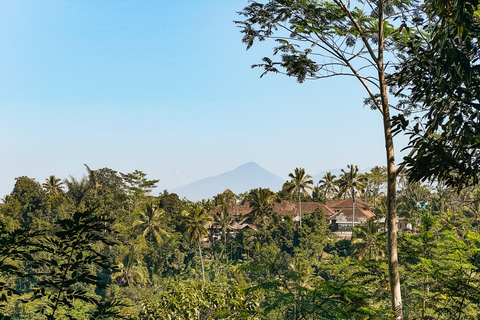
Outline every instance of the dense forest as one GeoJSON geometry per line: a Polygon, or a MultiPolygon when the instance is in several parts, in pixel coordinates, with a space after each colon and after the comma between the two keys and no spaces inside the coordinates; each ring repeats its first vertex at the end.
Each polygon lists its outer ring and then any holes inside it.
{"type": "MultiPolygon", "coordinates": [[[[121,173],[108,168],[92,169],[87,166],[85,177],[60,179],[53,175],[40,182],[25,176],[17,178],[13,191],[4,197],[0,207],[0,319],[426,319],[480,319],[480,241],[479,224],[480,202],[480,124],[480,6],[478,0],[434,1],[342,1],[272,0],[265,3],[251,2],[239,13],[241,20],[236,21],[247,49],[258,42],[274,41],[272,55],[256,65],[268,73],[285,74],[301,82],[340,76],[350,76],[357,80],[366,93],[364,103],[377,113],[381,121],[385,146],[385,167],[377,167],[362,175],[355,165],[348,166],[338,178],[329,173],[320,181],[315,181],[301,168],[295,168],[279,192],[258,188],[237,195],[229,190],[195,203],[168,192],[153,192],[158,180],[148,178],[145,172],[121,173]],[[321,205],[310,211],[300,209],[307,202],[324,203],[341,198],[352,198],[354,215],[356,200],[364,202],[372,216],[356,225],[353,218],[349,234],[336,232],[321,205]],[[409,134],[408,153],[400,163],[395,160],[394,134],[409,134]],[[284,200],[298,205],[300,215],[279,214],[273,208],[284,200]],[[249,211],[239,214],[248,205],[249,211]],[[400,221],[409,227],[400,227],[400,221]]],[[[353,136],[349,143],[358,143],[353,136]]]]}
{"type": "MultiPolygon", "coordinates": [[[[106,168],[93,170],[88,167],[85,177],[61,180],[52,175],[42,184],[26,176],[17,178],[13,191],[3,199],[0,209],[1,236],[0,241],[0,294],[2,319],[359,319],[391,319],[385,231],[377,223],[385,214],[386,168],[377,167],[362,175],[352,164],[338,178],[328,172],[322,180],[313,182],[303,169],[298,168],[291,173],[282,190],[276,193],[261,188],[237,195],[228,190],[196,204],[164,190],[155,197],[152,192],[158,180],[150,180],[141,170],[125,174],[106,168]],[[302,225],[290,215],[280,216],[272,210],[274,203],[279,201],[306,202],[343,198],[355,195],[369,204],[377,216],[355,226],[352,236],[345,238],[330,230],[323,211],[302,212],[302,225]],[[235,215],[235,209],[248,201],[252,212],[242,216],[235,215]],[[255,228],[235,229],[231,227],[240,219],[247,219],[255,228]]],[[[401,217],[409,221],[412,228],[399,231],[399,264],[405,305],[403,314],[406,319],[477,319],[479,314],[480,285],[477,270],[480,265],[478,217],[480,213],[480,189],[471,187],[459,193],[439,183],[433,186],[408,181],[399,175],[398,208],[401,217]]]]}

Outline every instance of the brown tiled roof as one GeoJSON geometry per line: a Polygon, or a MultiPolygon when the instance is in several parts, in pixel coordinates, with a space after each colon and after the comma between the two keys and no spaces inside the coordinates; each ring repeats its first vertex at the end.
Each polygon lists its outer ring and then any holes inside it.
{"type": "Polygon", "coordinates": [[[326,202],[326,206],[331,208],[335,206],[335,205],[344,201],[344,199],[340,199],[338,200],[327,200],[326,202]]]}
{"type": "Polygon", "coordinates": [[[335,214],[335,211],[330,208],[327,206],[321,203],[320,202],[320,207],[322,208],[325,215],[328,216],[335,214]]]}
{"type": "MultiPolygon", "coordinates": [[[[290,201],[282,201],[281,203],[273,202],[273,212],[274,212],[282,216],[287,215],[295,216],[299,215],[299,206],[298,202],[290,201]]],[[[317,207],[320,207],[325,215],[328,216],[336,213],[331,209],[319,202],[302,202],[301,205],[302,213],[307,211],[314,212],[317,207]]],[[[234,216],[242,216],[247,214],[251,212],[251,208],[248,202],[243,205],[237,205],[227,211],[234,216]]],[[[218,207],[209,213],[213,215],[220,212],[220,207],[218,207]]]]}
{"type": "MultiPolygon", "coordinates": [[[[337,222],[343,222],[340,220],[344,220],[351,223],[352,222],[353,214],[353,208],[344,208],[339,211],[333,215],[328,218],[332,220],[337,220],[337,222]]],[[[365,221],[369,218],[375,216],[373,212],[359,208],[355,208],[355,222],[360,223],[365,221]]]]}
{"type": "MultiPolygon", "coordinates": [[[[353,208],[353,199],[351,198],[346,198],[348,199],[340,200],[328,200],[327,202],[327,206],[334,209],[349,208],[353,208]],[[329,202],[331,201],[336,201],[333,203],[329,202]]],[[[357,198],[355,198],[355,202],[356,206],[357,206],[364,209],[368,208],[368,204],[357,198]]]]}
{"type": "MultiPolygon", "coordinates": [[[[292,201],[283,201],[280,203],[274,203],[273,210],[276,213],[283,216],[284,215],[299,216],[299,203],[292,201]]],[[[302,213],[307,212],[314,212],[319,206],[325,215],[330,215],[335,213],[331,209],[326,207],[326,206],[319,202],[302,202],[301,207],[302,213]]]]}

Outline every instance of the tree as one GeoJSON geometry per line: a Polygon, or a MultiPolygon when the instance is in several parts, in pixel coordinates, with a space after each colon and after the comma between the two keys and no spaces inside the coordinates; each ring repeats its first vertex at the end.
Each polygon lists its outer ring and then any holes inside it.
{"type": "Polygon", "coordinates": [[[89,189],[88,186],[88,179],[84,176],[79,180],[70,175],[70,180],[66,179],[64,182],[68,189],[66,193],[67,198],[77,207],[83,202],[86,196],[89,189]]]}
{"type": "Polygon", "coordinates": [[[251,209],[250,213],[247,214],[246,218],[251,220],[253,224],[260,226],[264,231],[269,224],[270,224],[272,220],[273,210],[272,204],[276,197],[275,197],[274,193],[267,188],[258,188],[250,191],[250,192],[247,198],[250,204],[251,209]]]}
{"type": "Polygon", "coordinates": [[[157,179],[149,180],[146,177],[146,173],[136,170],[134,172],[126,174],[120,173],[127,187],[126,187],[128,195],[132,198],[133,203],[133,211],[137,210],[142,201],[156,186],[156,184],[161,180],[157,179]]]}
{"type": "Polygon", "coordinates": [[[375,221],[374,217],[367,219],[367,221],[361,224],[358,228],[354,230],[355,234],[352,238],[352,243],[359,251],[358,256],[359,260],[362,260],[368,252],[368,259],[372,260],[372,254],[375,253],[375,259],[378,260],[378,253],[382,251],[378,249],[379,245],[381,233],[379,233],[379,224],[375,221]]]}
{"type": "Polygon", "coordinates": [[[249,50],[256,40],[261,41],[274,38],[278,45],[274,49],[274,55],[281,53],[281,61],[274,61],[269,57],[263,58],[263,63],[253,66],[263,67],[265,71],[262,75],[271,72],[284,74],[296,78],[299,83],[309,79],[320,79],[340,75],[351,76],[358,80],[369,97],[364,101],[380,113],[382,118],[388,176],[387,191],[387,213],[389,268],[390,284],[392,299],[392,307],[395,311],[397,320],[402,318],[402,305],[397,253],[396,169],[387,80],[386,75],[389,65],[384,58],[385,52],[398,50],[397,40],[405,38],[406,28],[397,29],[387,21],[406,11],[408,2],[396,1],[363,1],[363,9],[358,7],[350,8],[350,0],[346,4],[343,0],[315,1],[293,0],[270,0],[266,4],[253,2],[239,13],[244,17],[243,21],[236,21],[243,34],[243,41],[249,50]]]}
{"type": "Polygon", "coordinates": [[[392,79],[399,86],[398,95],[407,92],[406,106],[414,111],[425,110],[426,112],[413,127],[409,128],[409,121],[400,115],[396,120],[397,129],[407,130],[411,137],[409,146],[414,154],[405,158],[410,179],[417,181],[443,180],[448,185],[459,189],[479,182],[480,161],[479,152],[480,131],[478,113],[480,102],[480,71],[478,46],[480,38],[479,0],[460,0],[455,2],[441,1],[426,1],[423,8],[425,14],[419,14],[421,34],[412,34],[406,44],[408,56],[399,67],[399,71],[392,79]],[[427,21],[423,18],[426,13],[427,21]]]}
{"type": "Polygon", "coordinates": [[[138,244],[130,244],[126,252],[120,262],[116,265],[117,269],[115,273],[114,272],[111,279],[118,281],[122,284],[126,286],[136,285],[140,286],[144,285],[148,283],[147,271],[140,263],[138,258],[140,247],[138,244]]]}
{"type": "Polygon", "coordinates": [[[338,192],[338,189],[336,185],[336,175],[332,175],[332,173],[331,172],[327,172],[324,176],[319,182],[319,186],[320,188],[328,199],[332,199],[334,195],[338,192]]]}
{"type": "Polygon", "coordinates": [[[220,227],[222,231],[222,235],[224,242],[224,246],[226,249],[227,241],[227,229],[234,221],[234,217],[230,214],[229,210],[233,210],[233,204],[237,200],[234,198],[226,198],[224,194],[218,195],[216,200],[218,208],[221,210],[215,214],[214,219],[215,223],[220,227]],[[230,204],[226,201],[230,200],[230,204]]]}
{"type": "MultiPolygon", "coordinates": [[[[105,300],[93,293],[93,288],[99,293],[104,293],[108,285],[108,280],[98,275],[99,271],[104,270],[109,274],[113,269],[113,265],[109,259],[99,252],[102,246],[112,246],[117,243],[109,239],[108,235],[112,233],[111,222],[100,219],[90,211],[84,212],[77,211],[69,218],[56,221],[52,229],[39,232],[33,232],[28,229],[20,229],[10,233],[2,233],[0,240],[0,259],[1,271],[15,276],[17,281],[31,280],[31,287],[27,294],[17,301],[26,304],[41,300],[38,313],[42,315],[41,319],[53,320],[61,318],[57,315],[61,312],[69,314],[73,308],[75,299],[95,308],[89,319],[104,319],[118,315],[116,307],[121,306],[116,302],[105,300]]],[[[8,287],[4,287],[4,283],[0,283],[0,291],[7,290],[10,295],[20,293],[8,287]]]]}
{"type": "Polygon", "coordinates": [[[42,186],[46,191],[49,195],[56,195],[63,194],[63,190],[62,188],[63,182],[59,179],[54,176],[56,175],[51,175],[42,186]]]}
{"type": "Polygon", "coordinates": [[[19,220],[23,227],[29,226],[36,219],[43,216],[45,206],[48,196],[39,183],[34,179],[23,176],[15,179],[16,181],[14,188],[10,195],[12,201],[17,198],[21,205],[21,210],[16,214],[20,214],[19,220]]]}
{"type": "Polygon", "coordinates": [[[364,174],[365,180],[365,195],[370,194],[372,201],[372,205],[375,206],[377,198],[383,193],[384,188],[387,181],[387,172],[386,167],[374,166],[370,172],[364,174]]]}
{"type": "Polygon", "coordinates": [[[199,320],[220,319],[231,319],[258,320],[263,318],[257,315],[259,307],[260,293],[253,291],[244,292],[235,286],[228,287],[213,283],[201,284],[188,281],[170,281],[166,283],[166,289],[158,294],[153,298],[145,298],[142,302],[142,308],[138,318],[133,319],[169,319],[188,320],[195,319],[199,320]]]}
{"type": "Polygon", "coordinates": [[[342,168],[342,173],[338,180],[339,192],[345,196],[343,197],[352,197],[353,203],[352,231],[353,232],[355,216],[355,197],[357,193],[361,196],[364,190],[364,176],[359,173],[358,166],[351,165],[347,165],[348,170],[346,171],[342,168]]]}
{"type": "Polygon", "coordinates": [[[305,173],[304,168],[295,168],[294,173],[289,173],[289,177],[291,178],[291,182],[290,189],[291,194],[298,193],[299,209],[300,223],[300,227],[302,227],[302,223],[301,200],[301,195],[309,195],[307,190],[312,190],[313,188],[311,185],[314,183],[311,175],[305,173]]]}
{"type": "Polygon", "coordinates": [[[101,182],[100,184],[97,177],[97,173],[95,170],[91,170],[89,166],[85,164],[83,165],[86,167],[88,175],[88,188],[92,190],[93,190],[95,198],[96,197],[97,197],[98,192],[102,187],[101,182]]]}
{"type": "Polygon", "coordinates": [[[186,217],[187,227],[188,225],[187,234],[191,242],[197,242],[198,244],[199,253],[201,260],[202,268],[202,272],[203,282],[205,282],[205,276],[204,265],[201,247],[205,237],[208,233],[207,224],[211,222],[212,218],[205,209],[201,205],[197,204],[193,204],[184,214],[186,217]]]}
{"type": "Polygon", "coordinates": [[[153,202],[148,202],[143,205],[140,215],[140,218],[134,222],[132,226],[133,228],[137,227],[142,229],[142,233],[143,237],[149,236],[150,240],[151,241],[155,240],[158,244],[162,242],[162,238],[160,234],[168,237],[168,232],[166,231],[164,226],[165,218],[165,211],[162,209],[156,207],[153,202]]]}

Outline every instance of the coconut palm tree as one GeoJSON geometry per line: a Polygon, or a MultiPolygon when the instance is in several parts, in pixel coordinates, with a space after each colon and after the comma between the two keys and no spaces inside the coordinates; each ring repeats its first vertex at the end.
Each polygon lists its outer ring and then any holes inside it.
{"type": "Polygon", "coordinates": [[[94,191],[94,196],[96,197],[98,193],[98,192],[102,187],[102,186],[98,181],[97,175],[97,171],[93,170],[91,170],[87,164],[84,164],[85,168],[86,167],[88,175],[88,187],[94,191]]]}
{"type": "Polygon", "coordinates": [[[56,178],[55,175],[51,175],[47,180],[46,178],[46,182],[42,184],[43,187],[49,195],[56,195],[63,194],[63,183],[61,180],[56,178]]]}
{"type": "Polygon", "coordinates": [[[336,184],[336,175],[332,175],[332,173],[331,172],[327,172],[324,176],[319,182],[319,186],[322,191],[327,199],[332,199],[334,195],[338,192],[338,188],[336,184]]]}
{"type": "Polygon", "coordinates": [[[205,282],[205,276],[204,265],[201,247],[204,239],[208,232],[207,228],[207,224],[212,221],[212,216],[209,215],[204,207],[199,204],[193,204],[189,210],[183,212],[183,215],[186,216],[187,227],[187,234],[191,242],[197,242],[202,266],[202,272],[203,282],[205,282]]]}
{"type": "Polygon", "coordinates": [[[162,225],[164,224],[166,216],[164,210],[156,207],[152,202],[146,202],[142,207],[140,218],[133,223],[133,228],[137,227],[142,230],[143,238],[149,236],[150,241],[155,241],[160,244],[163,241],[161,235],[168,236],[167,232],[162,225]]]}
{"type": "Polygon", "coordinates": [[[291,178],[291,182],[290,189],[291,194],[298,193],[299,206],[300,226],[301,228],[302,226],[301,200],[301,195],[309,195],[308,191],[313,189],[312,185],[313,185],[312,175],[306,174],[304,168],[295,168],[294,173],[289,173],[289,177],[291,178]]]}
{"type": "Polygon", "coordinates": [[[230,212],[233,208],[233,207],[236,202],[236,198],[232,191],[228,189],[221,194],[217,195],[216,200],[217,208],[221,208],[219,212],[215,214],[214,219],[216,225],[221,228],[225,249],[226,247],[226,238],[227,228],[232,225],[235,219],[230,212]]]}
{"type": "Polygon", "coordinates": [[[347,172],[343,169],[341,170],[342,172],[338,180],[339,193],[344,195],[344,197],[352,197],[353,203],[352,229],[352,232],[354,227],[355,211],[355,197],[357,193],[361,196],[364,190],[364,177],[361,173],[360,175],[358,166],[351,165],[347,165],[347,172]]]}
{"type": "Polygon", "coordinates": [[[135,285],[140,286],[144,285],[148,283],[147,273],[145,268],[142,268],[140,261],[136,257],[137,253],[138,254],[135,246],[131,246],[128,251],[123,258],[117,265],[119,271],[112,274],[112,279],[117,281],[121,284],[125,286],[135,285]]]}
{"type": "Polygon", "coordinates": [[[272,204],[276,197],[273,192],[268,189],[258,188],[251,191],[248,196],[248,200],[250,204],[251,210],[247,215],[247,219],[251,220],[253,224],[260,226],[265,230],[272,220],[273,210],[272,204]]]}
{"type": "Polygon", "coordinates": [[[378,259],[378,252],[379,254],[378,246],[381,239],[382,234],[379,230],[379,224],[372,218],[367,219],[366,223],[362,223],[359,227],[355,229],[356,235],[354,239],[352,239],[352,243],[359,251],[358,260],[362,260],[368,252],[368,257],[371,261],[372,257],[372,253],[375,253],[375,259],[378,259]]]}
{"type": "Polygon", "coordinates": [[[88,188],[88,179],[84,176],[79,180],[78,180],[72,176],[70,176],[70,180],[66,179],[64,181],[65,185],[66,185],[68,190],[66,193],[67,199],[68,199],[74,204],[78,207],[82,202],[86,195],[89,189],[88,188]]]}

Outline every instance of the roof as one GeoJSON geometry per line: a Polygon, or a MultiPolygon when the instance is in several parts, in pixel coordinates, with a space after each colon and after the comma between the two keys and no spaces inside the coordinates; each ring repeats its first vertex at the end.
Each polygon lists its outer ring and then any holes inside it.
{"type": "MultiPolygon", "coordinates": [[[[343,208],[343,209],[337,212],[333,215],[328,218],[331,220],[336,220],[338,224],[339,223],[347,223],[347,222],[351,223],[353,218],[353,208],[343,208]]],[[[367,219],[375,216],[375,215],[372,211],[358,208],[355,208],[355,213],[354,222],[359,223],[366,221],[367,219]]]]}
{"type": "Polygon", "coordinates": [[[374,217],[375,215],[372,211],[368,210],[362,210],[362,213],[369,218],[374,217]]]}
{"type": "MultiPolygon", "coordinates": [[[[351,198],[346,198],[348,199],[338,200],[327,200],[327,206],[334,209],[349,208],[353,208],[353,199],[351,198]]],[[[356,206],[357,208],[357,206],[363,209],[367,209],[369,207],[368,204],[357,198],[355,198],[355,202],[356,206]]]]}
{"type": "MultiPolygon", "coordinates": [[[[299,215],[299,203],[292,201],[283,201],[279,203],[274,201],[273,205],[273,212],[274,212],[282,216],[286,215],[297,216],[299,215]]],[[[333,215],[335,212],[320,202],[302,202],[301,205],[302,213],[307,212],[314,212],[319,206],[323,213],[327,216],[333,215]]],[[[248,202],[246,204],[234,206],[227,211],[234,216],[242,216],[247,214],[251,212],[251,208],[248,202]]],[[[220,207],[216,207],[210,214],[214,215],[220,212],[220,207]]]]}

